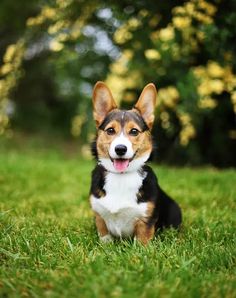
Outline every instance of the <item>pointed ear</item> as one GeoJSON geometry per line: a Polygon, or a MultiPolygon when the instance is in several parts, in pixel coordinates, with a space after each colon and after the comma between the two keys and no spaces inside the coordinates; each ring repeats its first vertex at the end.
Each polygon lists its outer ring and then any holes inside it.
{"type": "Polygon", "coordinates": [[[155,85],[153,83],[149,83],[151,84],[146,85],[143,90],[135,106],[135,107],[140,113],[146,123],[149,128],[150,129],[151,129],[154,121],[154,112],[156,104],[156,97],[157,93],[155,85]]]}
{"type": "Polygon", "coordinates": [[[106,85],[106,84],[100,81],[98,81],[95,85],[93,91],[93,116],[96,123],[96,127],[99,127],[109,112],[117,107],[110,90],[106,85]]]}

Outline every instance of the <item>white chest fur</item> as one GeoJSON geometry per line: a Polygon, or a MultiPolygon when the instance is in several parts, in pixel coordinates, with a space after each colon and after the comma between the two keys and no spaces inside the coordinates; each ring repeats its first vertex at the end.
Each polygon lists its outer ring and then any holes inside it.
{"type": "Polygon", "coordinates": [[[132,172],[123,174],[108,173],[105,180],[104,190],[106,191],[106,195],[99,199],[93,196],[91,197],[91,201],[92,209],[100,215],[104,219],[108,229],[111,234],[118,237],[127,237],[133,235],[135,222],[140,218],[145,216],[147,209],[147,203],[137,203],[137,196],[136,196],[144,178],[139,172],[132,172]]]}

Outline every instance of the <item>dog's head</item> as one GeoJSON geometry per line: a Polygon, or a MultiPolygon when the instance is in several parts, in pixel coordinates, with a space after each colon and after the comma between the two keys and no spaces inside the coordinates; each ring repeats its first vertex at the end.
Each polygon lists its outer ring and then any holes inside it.
{"type": "Polygon", "coordinates": [[[93,91],[93,114],[97,129],[98,129],[95,145],[95,149],[96,155],[100,164],[109,171],[117,173],[131,172],[139,169],[148,159],[152,151],[152,143],[151,130],[154,120],[154,111],[156,103],[156,89],[154,84],[148,84],[143,90],[138,100],[133,109],[129,110],[122,110],[118,109],[110,90],[103,82],[97,82],[93,91]]]}

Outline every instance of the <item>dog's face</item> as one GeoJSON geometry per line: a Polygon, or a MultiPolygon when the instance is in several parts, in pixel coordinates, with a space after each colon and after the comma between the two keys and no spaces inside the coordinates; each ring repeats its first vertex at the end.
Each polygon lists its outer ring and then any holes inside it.
{"type": "Polygon", "coordinates": [[[152,84],[148,84],[143,90],[138,101],[133,109],[124,111],[118,109],[110,91],[106,85],[102,82],[98,82],[94,87],[93,96],[93,113],[96,124],[98,130],[96,142],[96,152],[99,162],[109,171],[117,173],[131,172],[137,170],[146,162],[150,155],[152,150],[152,140],[150,132],[154,121],[154,112],[156,101],[156,87],[152,84]]]}

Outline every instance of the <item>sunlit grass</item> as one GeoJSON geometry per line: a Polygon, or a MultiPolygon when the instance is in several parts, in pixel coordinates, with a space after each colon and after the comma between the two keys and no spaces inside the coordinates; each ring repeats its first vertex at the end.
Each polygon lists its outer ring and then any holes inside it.
{"type": "Polygon", "coordinates": [[[1,228],[0,253],[0,296],[5,297],[29,296],[34,297],[192,297],[236,297],[235,260],[235,223],[236,173],[232,170],[221,171],[211,168],[171,168],[154,166],[162,187],[177,200],[183,209],[184,223],[180,232],[170,230],[158,235],[147,248],[128,240],[107,245],[103,245],[99,243],[88,201],[90,174],[94,163],[74,157],[69,159],[54,149],[30,148],[22,148],[18,150],[14,147],[3,147],[0,151],[0,212],[1,228]]]}

